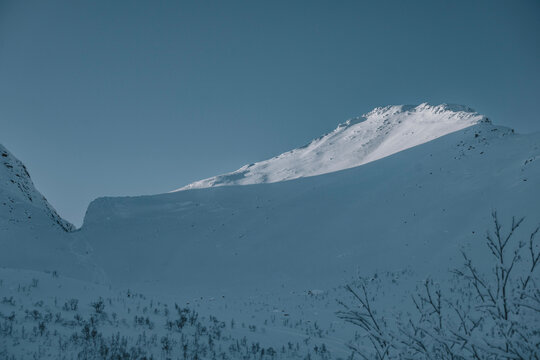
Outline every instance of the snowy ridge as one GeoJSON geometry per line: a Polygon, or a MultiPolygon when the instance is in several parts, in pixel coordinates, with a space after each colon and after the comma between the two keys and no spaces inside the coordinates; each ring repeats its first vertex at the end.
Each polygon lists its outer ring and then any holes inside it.
{"type": "Polygon", "coordinates": [[[0,219],[7,221],[16,222],[26,220],[31,220],[33,216],[38,216],[43,214],[51,220],[53,224],[60,226],[64,231],[73,231],[75,226],[61,218],[40,192],[36,189],[24,164],[11,154],[5,147],[0,144],[0,219]]]}
{"type": "Polygon", "coordinates": [[[482,122],[489,122],[487,118],[464,106],[443,104],[435,106],[424,103],[418,106],[406,105],[397,105],[376,108],[363,116],[349,120],[339,126],[333,131],[313,141],[307,145],[282,154],[271,159],[244,166],[233,172],[195,182],[174,191],[229,185],[242,185],[262,183],[270,183],[323,174],[356,167],[388,156],[482,122]]]}

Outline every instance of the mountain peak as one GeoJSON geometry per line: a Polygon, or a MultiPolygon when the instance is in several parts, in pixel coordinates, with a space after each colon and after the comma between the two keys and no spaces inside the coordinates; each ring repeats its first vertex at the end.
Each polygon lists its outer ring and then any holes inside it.
{"type": "Polygon", "coordinates": [[[304,146],[282,154],[271,159],[244,166],[233,172],[198,181],[181,188],[175,191],[229,185],[242,185],[283,181],[303,177],[313,176],[359,166],[385,157],[479,123],[490,123],[486,117],[465,106],[450,104],[433,105],[426,103],[418,105],[393,105],[376,108],[360,117],[352,118],[341,124],[333,131],[318,138],[304,146]]]}
{"type": "Polygon", "coordinates": [[[426,102],[419,105],[390,105],[378,107],[363,115],[349,119],[343,123],[339,124],[338,128],[350,126],[372,119],[376,121],[380,121],[385,118],[393,116],[400,116],[407,117],[407,115],[411,115],[423,113],[425,116],[424,120],[429,119],[429,115],[440,114],[447,114],[452,120],[474,118],[482,117],[476,122],[490,122],[486,117],[478,113],[473,109],[467,106],[456,104],[445,104],[433,105],[426,102]],[[460,114],[457,118],[453,115],[460,114]]]}
{"type": "Polygon", "coordinates": [[[390,105],[381,107],[377,107],[368,113],[363,115],[361,118],[366,119],[379,119],[394,116],[403,116],[403,118],[409,119],[415,115],[424,115],[423,120],[429,120],[432,115],[447,115],[439,119],[458,121],[462,119],[475,118],[477,122],[486,122],[488,119],[471,108],[463,105],[445,103],[437,105],[433,105],[426,102],[418,105],[390,105]]]}

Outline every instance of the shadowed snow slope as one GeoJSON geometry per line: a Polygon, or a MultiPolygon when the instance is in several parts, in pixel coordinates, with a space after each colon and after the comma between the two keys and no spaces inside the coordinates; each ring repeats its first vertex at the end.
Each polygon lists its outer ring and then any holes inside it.
{"type": "Polygon", "coordinates": [[[43,196],[34,186],[26,167],[4,147],[0,144],[0,266],[5,267],[22,268],[38,270],[55,270],[75,276],[86,277],[75,255],[71,252],[69,244],[69,233],[74,229],[73,225],[61,218],[43,196]]]}
{"type": "MultiPolygon", "coordinates": [[[[540,221],[540,134],[518,135],[509,129],[491,125],[475,113],[422,105],[415,108],[392,107],[374,110],[363,123],[350,122],[304,148],[259,165],[259,174],[273,172],[275,164],[285,159],[288,168],[298,167],[303,175],[331,171],[373,160],[461,127],[466,128],[416,147],[352,169],[283,182],[186,190],[162,195],[96,199],[89,207],[81,231],[72,234],[78,243],[93,249],[87,256],[100,266],[112,284],[196,295],[243,295],[267,292],[282,294],[309,289],[326,289],[348,281],[359,273],[366,275],[378,270],[391,271],[409,268],[422,275],[443,272],[460,261],[459,249],[464,246],[470,247],[472,255],[485,249],[484,233],[490,226],[490,211],[498,209],[503,222],[511,215],[528,216],[524,230],[540,221]],[[331,168],[330,157],[343,158],[341,165],[331,168]],[[438,131],[424,131],[417,123],[426,123],[428,128],[438,131]],[[325,168],[312,167],[314,161],[325,168]]],[[[294,176],[290,174],[264,180],[269,182],[294,176]]]]}
{"type": "Polygon", "coordinates": [[[30,222],[33,216],[42,216],[48,219],[50,223],[58,226],[65,231],[70,231],[74,230],[73,225],[61,218],[43,196],[35,188],[26,167],[4,147],[0,144],[0,159],[1,163],[0,168],[0,216],[2,220],[10,219],[16,222],[30,222]]]}
{"type": "Polygon", "coordinates": [[[195,182],[177,190],[229,185],[240,185],[275,182],[323,174],[350,168],[371,162],[481,122],[487,122],[486,118],[469,108],[458,105],[444,105],[433,106],[424,103],[418,106],[409,106],[403,105],[378,108],[359,118],[349,120],[339,126],[332,132],[314,140],[308,145],[285,153],[271,159],[244,166],[234,172],[209,178],[195,182]]]}

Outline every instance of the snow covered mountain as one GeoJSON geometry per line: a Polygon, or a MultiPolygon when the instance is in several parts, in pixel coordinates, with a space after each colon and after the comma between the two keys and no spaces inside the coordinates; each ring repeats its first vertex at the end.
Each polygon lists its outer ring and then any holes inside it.
{"type": "Polygon", "coordinates": [[[4,146],[0,145],[0,267],[53,271],[90,280],[96,271],[92,266],[80,260],[71,248],[70,235],[74,229],[73,225],[61,218],[41,193],[36,189],[24,164],[9,152],[4,146]]]}
{"type": "Polygon", "coordinates": [[[340,125],[333,131],[300,148],[282,154],[271,159],[244,166],[233,172],[198,181],[181,188],[176,191],[198,188],[229,185],[240,185],[276,182],[324,174],[359,166],[385,157],[481,122],[488,122],[487,118],[464,106],[443,104],[435,106],[424,103],[417,106],[405,105],[389,106],[377,108],[359,118],[351,119],[340,125]]]}
{"type": "Polygon", "coordinates": [[[54,209],[43,196],[34,186],[26,167],[3,146],[0,143],[0,159],[1,163],[0,168],[0,217],[1,221],[16,222],[31,222],[33,217],[42,217],[46,218],[53,224],[59,227],[65,231],[70,231],[74,230],[74,226],[60,217],[54,209]]]}
{"type": "MultiPolygon", "coordinates": [[[[211,296],[265,292],[285,293],[310,289],[326,289],[349,280],[357,274],[412,268],[421,275],[445,272],[459,257],[459,248],[472,245],[473,252],[484,246],[483,233],[490,225],[490,212],[496,208],[504,215],[526,215],[533,221],[540,220],[540,208],[537,201],[540,196],[540,134],[519,135],[507,128],[494,126],[472,112],[457,112],[451,116],[445,108],[439,112],[430,110],[436,120],[443,113],[444,118],[468,119],[459,126],[476,121],[474,125],[371,163],[342,171],[282,182],[194,189],[153,196],[110,198],[100,198],[90,204],[81,230],[74,235],[79,242],[89,244],[94,252],[88,255],[102,268],[111,284],[211,296]]],[[[422,123],[430,127],[436,122],[424,119],[413,131],[423,135],[422,123]]]]}
{"type": "Polygon", "coordinates": [[[31,358],[102,358],[104,351],[113,358],[170,357],[178,358],[279,359],[354,359],[346,342],[362,338],[357,328],[336,318],[336,311],[342,309],[336,302],[348,296],[343,286],[364,277],[378,292],[377,310],[410,310],[401,304],[424,278],[444,279],[450,269],[462,263],[460,250],[465,250],[481,269],[486,266],[485,231],[492,226],[490,212],[497,209],[505,232],[512,216],[528,217],[514,235],[523,241],[540,221],[540,134],[518,135],[511,129],[493,125],[483,116],[462,106],[415,106],[394,106],[376,109],[360,119],[351,120],[307,146],[221,176],[197,182],[172,193],[148,196],[98,198],[89,205],[82,228],[72,233],[33,186],[22,164],[1,148],[6,167],[0,174],[3,207],[0,216],[0,285],[0,357],[31,358]],[[59,270],[60,276],[51,276],[42,270],[59,270]]]}

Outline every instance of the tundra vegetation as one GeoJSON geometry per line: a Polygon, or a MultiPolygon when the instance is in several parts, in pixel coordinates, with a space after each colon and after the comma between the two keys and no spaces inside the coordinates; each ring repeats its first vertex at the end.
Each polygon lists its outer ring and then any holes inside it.
{"type": "Polygon", "coordinates": [[[337,314],[343,319],[355,325],[361,330],[349,346],[360,358],[368,359],[540,359],[540,290],[538,286],[539,277],[540,247],[537,240],[538,226],[524,239],[515,235],[525,218],[512,218],[506,232],[496,213],[492,212],[493,230],[486,233],[486,252],[476,260],[466,251],[462,251],[463,266],[452,271],[450,279],[445,282],[438,282],[430,278],[425,279],[410,296],[410,306],[401,306],[396,309],[380,309],[372,281],[366,278],[346,288],[354,300],[352,304],[342,302],[343,309],[337,314]]]}

